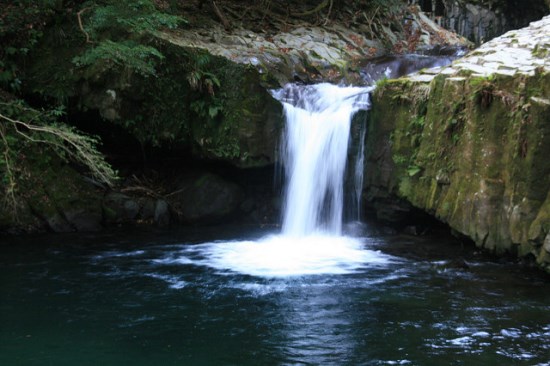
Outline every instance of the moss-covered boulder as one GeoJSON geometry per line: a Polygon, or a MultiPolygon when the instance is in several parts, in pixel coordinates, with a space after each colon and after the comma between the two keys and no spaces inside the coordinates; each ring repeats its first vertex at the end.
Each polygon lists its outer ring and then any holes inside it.
{"type": "Polygon", "coordinates": [[[366,180],[367,197],[371,202],[379,205],[391,196],[398,197],[446,222],[455,230],[473,239],[478,246],[500,254],[507,253],[535,257],[541,266],[550,269],[546,239],[550,228],[549,213],[550,171],[550,65],[547,60],[538,58],[536,50],[548,45],[544,43],[550,33],[550,17],[520,32],[506,35],[457,62],[449,68],[403,79],[381,83],[375,93],[368,134],[368,158],[366,180]],[[492,60],[507,45],[516,52],[508,51],[508,60],[499,55],[500,65],[492,60]]]}

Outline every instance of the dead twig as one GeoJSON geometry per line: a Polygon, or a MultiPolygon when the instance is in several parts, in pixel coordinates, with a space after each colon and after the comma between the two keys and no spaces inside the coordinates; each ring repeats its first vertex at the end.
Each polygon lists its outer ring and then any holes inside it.
{"type": "Polygon", "coordinates": [[[151,197],[159,199],[159,198],[163,198],[163,195],[147,187],[139,186],[130,186],[132,187],[127,187],[120,190],[121,192],[126,193],[134,193],[132,192],[139,193],[143,193],[151,197]]]}

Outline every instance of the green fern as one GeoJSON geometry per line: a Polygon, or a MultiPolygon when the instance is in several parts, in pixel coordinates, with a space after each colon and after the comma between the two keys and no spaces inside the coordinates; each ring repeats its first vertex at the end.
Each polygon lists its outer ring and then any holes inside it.
{"type": "Polygon", "coordinates": [[[128,0],[108,0],[101,6],[95,1],[91,1],[84,4],[80,12],[82,19],[82,31],[86,33],[87,38],[92,45],[82,54],[72,60],[77,67],[84,67],[99,66],[104,66],[106,70],[117,68],[129,68],[143,76],[155,75],[157,62],[163,59],[163,55],[155,47],[146,44],[148,35],[154,34],[163,28],[175,29],[179,24],[186,22],[182,17],[160,12],[155,6],[153,1],[149,0],[132,1],[128,0]]]}
{"type": "Polygon", "coordinates": [[[180,24],[185,22],[184,18],[158,11],[152,1],[148,0],[133,1],[127,0],[112,0],[106,2],[105,6],[97,6],[94,1],[84,5],[83,9],[92,8],[90,16],[86,20],[85,30],[89,33],[92,38],[96,37],[101,37],[103,32],[107,30],[112,33],[123,32],[141,35],[147,33],[153,33],[162,28],[174,29],[180,24]]]}

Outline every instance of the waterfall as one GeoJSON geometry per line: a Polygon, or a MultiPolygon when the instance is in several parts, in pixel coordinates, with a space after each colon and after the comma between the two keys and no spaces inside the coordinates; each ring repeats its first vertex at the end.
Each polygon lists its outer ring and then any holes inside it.
{"type": "MultiPolygon", "coordinates": [[[[310,86],[289,85],[273,93],[276,98],[283,102],[286,124],[280,151],[281,157],[285,172],[286,182],[283,211],[283,235],[292,236],[305,236],[319,231],[336,235],[341,235],[344,198],[344,177],[346,170],[351,121],[354,114],[359,110],[369,108],[369,93],[373,88],[343,87],[324,83],[310,86]]],[[[355,185],[362,185],[362,155],[355,160],[361,167],[355,167],[355,185]]],[[[355,188],[356,200],[359,200],[361,186],[355,188]]],[[[360,155],[364,147],[360,146],[360,155]]]]}
{"type": "Polygon", "coordinates": [[[362,239],[341,235],[344,206],[344,182],[346,175],[353,185],[347,193],[354,198],[354,206],[359,205],[362,181],[365,127],[357,131],[359,141],[353,151],[349,151],[352,117],[357,111],[369,109],[369,93],[373,88],[339,87],[327,83],[310,86],[289,85],[271,93],[284,104],[286,124],[280,148],[280,158],[283,165],[286,184],[284,193],[283,224],[282,234],[272,234],[257,240],[203,243],[184,251],[176,261],[180,263],[192,263],[213,268],[223,274],[234,272],[258,277],[277,278],[326,274],[345,274],[363,270],[368,266],[386,265],[392,259],[388,256],[367,248],[367,243],[362,239]]]}

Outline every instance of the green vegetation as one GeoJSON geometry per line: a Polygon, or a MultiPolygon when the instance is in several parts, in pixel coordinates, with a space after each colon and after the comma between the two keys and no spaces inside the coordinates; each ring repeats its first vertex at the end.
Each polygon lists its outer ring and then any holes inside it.
{"type": "Polygon", "coordinates": [[[532,55],[538,58],[544,59],[548,57],[550,53],[549,49],[546,47],[538,45],[536,45],[532,52],[532,55]]]}
{"type": "MultiPolygon", "coordinates": [[[[172,29],[186,22],[181,17],[159,10],[153,0],[95,0],[75,4],[71,1],[46,0],[42,1],[19,0],[3,6],[0,12],[0,41],[3,46],[0,50],[0,190],[2,197],[0,216],[16,218],[30,204],[32,188],[41,186],[41,182],[52,181],[51,177],[40,173],[64,174],[70,179],[78,179],[62,167],[70,163],[79,169],[85,168],[96,182],[112,186],[116,180],[117,175],[98,149],[100,138],[79,132],[65,116],[69,98],[76,90],[79,80],[90,78],[106,77],[113,73],[132,73],[144,78],[156,75],[159,62],[165,57],[151,42],[151,38],[159,29],[172,29]],[[22,100],[28,93],[33,93],[33,106],[22,100]],[[52,165],[58,166],[57,172],[50,170],[52,165]]],[[[59,198],[67,196],[61,191],[70,189],[68,182],[55,197],[59,198]]]]}
{"type": "Polygon", "coordinates": [[[107,69],[116,68],[128,68],[143,76],[155,75],[156,71],[156,61],[162,59],[163,55],[154,47],[146,46],[132,41],[116,42],[109,40],[105,40],[90,50],[80,56],[76,56],[73,61],[77,67],[88,67],[96,65],[101,62],[107,64],[107,69]]]}
{"type": "Polygon", "coordinates": [[[123,0],[111,0],[101,4],[96,1],[89,1],[84,3],[77,15],[80,29],[86,39],[86,44],[91,46],[86,49],[84,53],[73,58],[73,62],[80,67],[96,67],[101,62],[104,70],[127,68],[143,76],[155,75],[157,62],[164,57],[155,47],[142,43],[147,42],[147,38],[162,28],[174,29],[180,24],[185,22],[184,18],[159,11],[152,0],[141,0],[137,1],[123,0]]]}
{"type": "Polygon", "coordinates": [[[25,81],[23,68],[25,59],[43,36],[45,26],[56,14],[58,10],[57,5],[58,1],[52,0],[35,1],[29,0],[20,0],[2,4],[0,11],[0,51],[0,88],[13,92],[20,92],[22,84],[25,81]]]}

